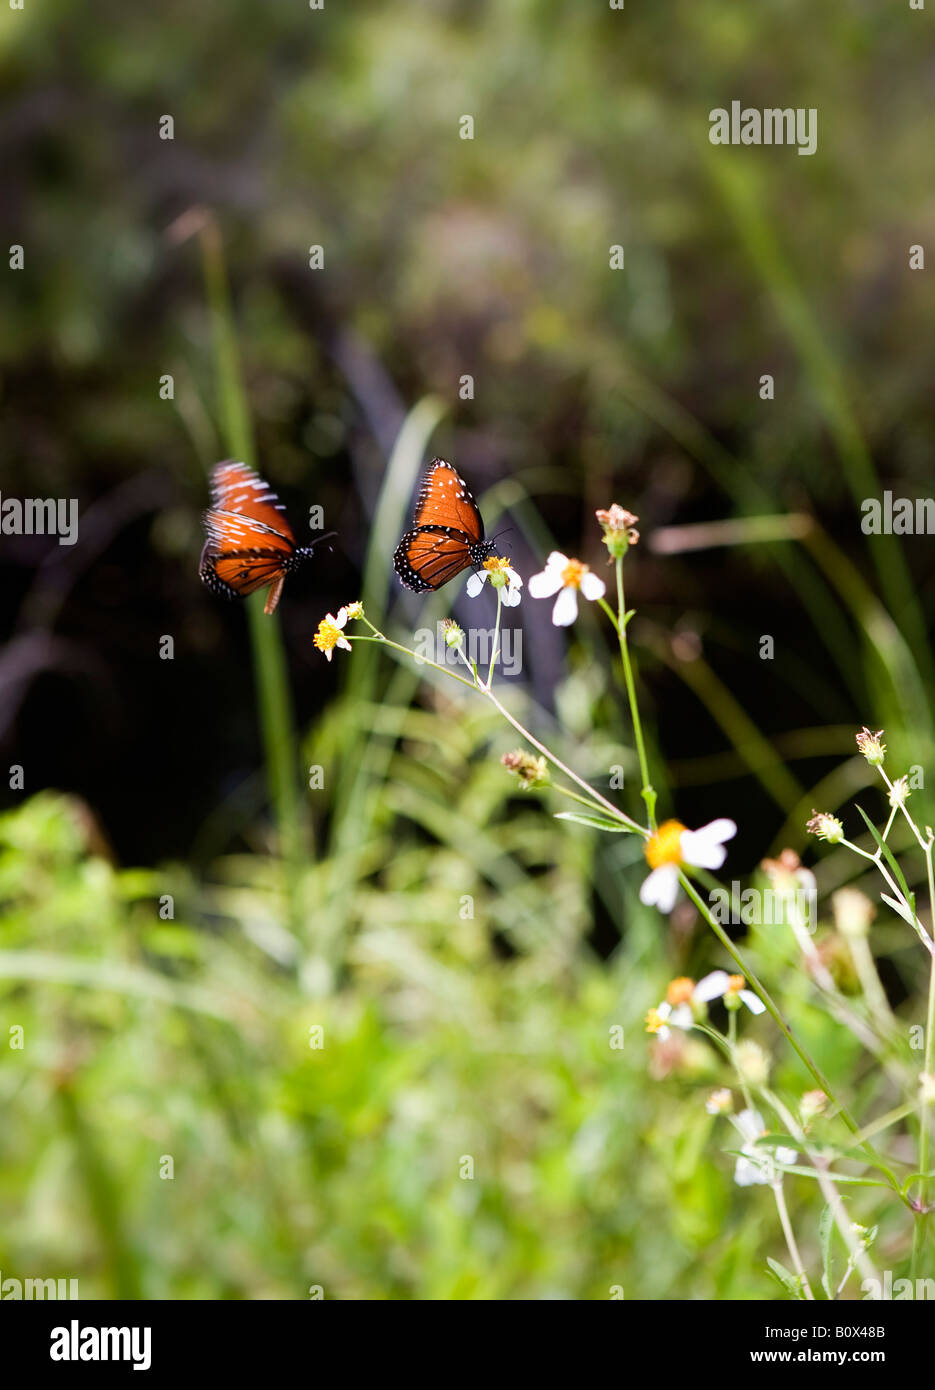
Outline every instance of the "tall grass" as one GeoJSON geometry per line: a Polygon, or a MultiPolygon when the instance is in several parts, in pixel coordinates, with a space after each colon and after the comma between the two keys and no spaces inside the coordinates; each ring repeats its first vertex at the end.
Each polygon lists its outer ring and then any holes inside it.
{"type": "MultiPolygon", "coordinates": [[[[291,927],[300,936],[304,928],[300,889],[308,829],[299,792],[299,765],[287,665],[278,613],[265,614],[263,592],[249,596],[247,607],[259,715],[270,796],[275,812],[291,927]]],[[[228,455],[256,468],[255,444],[244,384],[220,232],[214,219],[209,216],[199,234],[204,280],[214,342],[216,383],[221,436],[228,455]]]]}

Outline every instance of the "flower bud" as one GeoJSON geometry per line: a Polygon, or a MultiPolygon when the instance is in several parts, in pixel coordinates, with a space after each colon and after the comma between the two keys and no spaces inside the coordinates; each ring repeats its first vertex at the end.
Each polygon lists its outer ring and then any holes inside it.
{"type": "Polygon", "coordinates": [[[909,788],[908,777],[904,775],[893,782],[889,792],[889,803],[892,808],[897,809],[904,806],[910,792],[909,788]]]}
{"type": "Polygon", "coordinates": [[[733,1106],[733,1099],[732,1092],[727,1088],[721,1088],[710,1093],[706,1102],[706,1113],[713,1115],[730,1113],[733,1106]]]}
{"type": "Polygon", "coordinates": [[[770,1059],[764,1050],[753,1040],[742,1040],[734,1049],[735,1062],[740,1076],[752,1087],[763,1087],[769,1082],[770,1059]]]}
{"type": "Polygon", "coordinates": [[[814,1089],[803,1094],[800,1104],[800,1115],[803,1125],[808,1126],[811,1121],[826,1110],[828,1102],[828,1097],[822,1090],[814,1089]]]}
{"type": "Polygon", "coordinates": [[[443,628],[447,647],[454,649],[458,648],[463,644],[464,636],[464,632],[453,619],[444,619],[443,628]]]}
{"type": "Polygon", "coordinates": [[[639,541],[639,533],[634,527],[639,518],[614,502],[608,509],[597,509],[595,515],[604,532],[604,542],[612,558],[621,558],[630,547],[639,541]]]}
{"type": "Polygon", "coordinates": [[[886,750],[886,745],[882,743],[883,729],[873,733],[865,726],[856,736],[856,741],[858,749],[871,767],[879,767],[883,766],[886,750]]]}
{"type": "Polygon", "coordinates": [[[502,755],[501,763],[507,770],[515,775],[524,789],[530,789],[549,785],[550,780],[548,768],[545,758],[541,756],[536,757],[522,750],[516,750],[502,755]]]}
{"type": "Polygon", "coordinates": [[[832,896],[832,903],[835,925],[843,936],[851,938],[862,938],[867,936],[872,921],[876,914],[876,908],[869,898],[857,889],[846,887],[835,892],[832,896]]]}
{"type": "Polygon", "coordinates": [[[815,812],[813,807],[812,817],[805,826],[808,833],[816,835],[820,839],[833,844],[840,843],[844,837],[843,826],[840,820],[831,814],[815,812]]]}

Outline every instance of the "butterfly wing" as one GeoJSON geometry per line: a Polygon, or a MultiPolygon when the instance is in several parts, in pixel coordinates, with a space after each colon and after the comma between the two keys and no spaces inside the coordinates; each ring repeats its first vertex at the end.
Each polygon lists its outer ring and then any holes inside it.
{"type": "Polygon", "coordinates": [[[219,512],[227,516],[240,516],[245,527],[248,522],[261,534],[278,537],[290,547],[294,546],[294,535],[285,514],[285,510],[276,495],[265,481],[243,463],[228,460],[216,465],[211,474],[211,509],[206,515],[206,526],[213,513],[219,512]]]}
{"type": "Polygon", "coordinates": [[[463,533],[472,545],[484,540],[484,527],[480,512],[464,480],[449,462],[436,458],[429,466],[424,476],[416,506],[413,524],[415,529],[422,527],[440,527],[463,533]]]}
{"type": "Polygon", "coordinates": [[[287,569],[295,553],[294,536],[281,503],[265,481],[243,463],[226,461],[216,466],[211,475],[211,507],[203,515],[206,537],[200,564],[200,577],[214,592],[229,598],[247,595],[267,585],[271,586],[264,611],[271,613],[278,603],[287,569]]]}
{"type": "Polygon", "coordinates": [[[463,532],[423,526],[405,533],[394,553],[394,568],[404,586],[416,592],[436,590],[472,564],[470,538],[463,532]]]}
{"type": "Polygon", "coordinates": [[[477,552],[484,553],[484,525],[478,508],[464,480],[450,463],[436,457],[429,466],[423,478],[415,510],[413,528],[404,535],[394,553],[394,568],[404,586],[416,592],[436,590],[473,563],[479,563],[477,552]]]}

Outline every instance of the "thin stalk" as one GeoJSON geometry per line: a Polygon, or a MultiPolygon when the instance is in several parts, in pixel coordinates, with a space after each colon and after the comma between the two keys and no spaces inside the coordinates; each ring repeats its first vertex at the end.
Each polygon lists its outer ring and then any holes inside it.
{"type": "MultiPolygon", "coordinates": [[[[929,1185],[926,1177],[920,1180],[919,1204],[921,1209],[916,1213],[911,1264],[911,1278],[916,1279],[925,1243],[929,1185]]],[[[935,1064],[935,958],[930,963],[928,999],[925,1033],[924,1069],[927,1078],[931,1078],[935,1064]]],[[[919,1169],[922,1173],[927,1172],[930,1152],[929,1111],[931,1106],[930,1085],[924,1085],[921,1092],[920,1108],[919,1169]]],[[[935,876],[933,872],[933,847],[931,839],[925,850],[930,911],[935,917],[935,876]]]]}
{"type": "MultiPolygon", "coordinates": [[[[482,681],[475,678],[469,681],[441,664],[432,661],[385,637],[368,619],[363,618],[373,630],[374,636],[358,635],[347,638],[352,643],[365,641],[382,643],[390,649],[430,666],[489,699],[498,711],[516,731],[553,765],[585,792],[590,799],[589,805],[597,805],[622,824],[632,831],[646,837],[648,833],[645,827],[639,825],[587,783],[544,745],[510,713],[488,687],[482,681]]],[[[472,669],[460,646],[457,652],[467,668],[472,669]]]]}
{"type": "Polygon", "coordinates": [[[831,1210],[834,1221],[848,1249],[851,1259],[865,1279],[878,1279],[877,1270],[854,1231],[854,1224],[848,1215],[835,1183],[827,1174],[827,1161],[809,1146],[804,1132],[788,1109],[772,1091],[765,1087],[761,1089],[763,1096],[780,1118],[790,1134],[805,1150],[815,1170],[819,1186],[831,1210]]]}
{"type": "MultiPolygon", "coordinates": [[[[254,595],[246,602],[269,793],[278,827],[279,849],[283,864],[290,925],[298,933],[302,925],[300,890],[306,826],[298,786],[298,757],[285,656],[277,614],[265,615],[262,595],[254,595]]],[[[255,445],[242,372],[222,245],[217,225],[210,217],[200,231],[203,272],[213,334],[221,432],[226,452],[250,466],[255,467],[255,445]]]]}
{"type": "Polygon", "coordinates": [[[820,1088],[832,1101],[848,1128],[856,1135],[859,1131],[859,1126],[845,1106],[837,1100],[827,1079],[795,1037],[766,988],[752,971],[737,948],[714,917],[686,874],[680,868],[679,876],[682,886],[711,928],[724,948],[735,962],[763,1003],[784,1036],[793,1048],[820,1088]]]}
{"type": "Polygon", "coordinates": [[[598,802],[607,812],[634,832],[646,837],[648,833],[645,827],[640,825],[616,807],[575,773],[516,720],[489,689],[481,685],[477,688],[488,698],[512,727],[551,763],[598,802]]]}
{"type": "Polygon", "coordinates": [[[603,810],[599,802],[593,799],[589,799],[555,783],[551,783],[551,789],[560,794],[591,810],[599,809],[603,810]]]}
{"type": "Polygon", "coordinates": [[[364,634],[357,634],[348,638],[352,645],[361,642],[368,642],[379,643],[390,649],[400,653],[445,674],[470,689],[483,689],[481,685],[466,679],[439,663],[420,655],[386,637],[374,628],[375,636],[368,636],[364,634]]]}
{"type": "Polygon", "coordinates": [[[492,682],[495,665],[497,658],[500,633],[502,602],[502,591],[499,587],[497,590],[497,606],[494,637],[488,674],[487,685],[489,691],[492,687],[492,682]]]}
{"type": "Polygon", "coordinates": [[[782,1182],[772,1183],[774,1195],[781,1224],[789,1253],[796,1273],[800,1280],[807,1301],[815,1301],[805,1268],[802,1261],[790,1220],[784,1194],[782,1182]]]}
{"type": "Polygon", "coordinates": [[[641,782],[641,794],[646,805],[650,830],[654,833],[656,828],[655,807],[657,794],[652,785],[636,691],[634,675],[627,637],[628,616],[625,607],[625,595],[623,577],[623,556],[616,556],[615,563],[617,598],[617,610],[616,615],[603,597],[599,602],[610,618],[617,633],[627,694],[640,768],[641,782]]]}

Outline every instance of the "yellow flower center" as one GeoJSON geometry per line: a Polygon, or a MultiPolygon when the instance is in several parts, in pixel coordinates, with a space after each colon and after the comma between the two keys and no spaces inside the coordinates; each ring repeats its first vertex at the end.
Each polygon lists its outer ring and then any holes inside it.
{"type": "Polygon", "coordinates": [[[491,572],[499,572],[506,571],[510,566],[510,558],[493,556],[484,561],[484,568],[491,572]]]}
{"type": "Polygon", "coordinates": [[[647,1014],[645,1022],[647,1032],[651,1034],[657,1034],[665,1025],[665,1021],[660,1015],[657,1009],[651,1008],[647,1014]]]}
{"type": "Polygon", "coordinates": [[[341,635],[341,630],[331,621],[324,619],[319,624],[318,629],[313,640],[315,647],[324,653],[334,649],[341,635]]]}
{"type": "Polygon", "coordinates": [[[681,836],[686,827],[675,819],[664,822],[659,828],[656,833],[647,840],[645,847],[645,856],[651,868],[655,869],[661,865],[669,863],[677,865],[681,862],[680,844],[681,836]]]}
{"type": "Polygon", "coordinates": [[[688,977],[680,977],[670,982],[666,994],[666,1000],[671,1006],[676,1007],[691,1000],[695,986],[694,981],[688,977]]]}
{"type": "Polygon", "coordinates": [[[349,619],[356,619],[362,616],[364,610],[362,601],[355,601],[347,606],[347,615],[349,619]]]}
{"type": "Polygon", "coordinates": [[[740,990],[744,989],[746,984],[745,977],[741,975],[732,975],[728,977],[727,993],[737,994],[740,990]]]}
{"type": "Polygon", "coordinates": [[[588,566],[577,560],[570,559],[562,572],[562,582],[564,587],[580,588],[582,578],[588,570],[588,566]]]}

